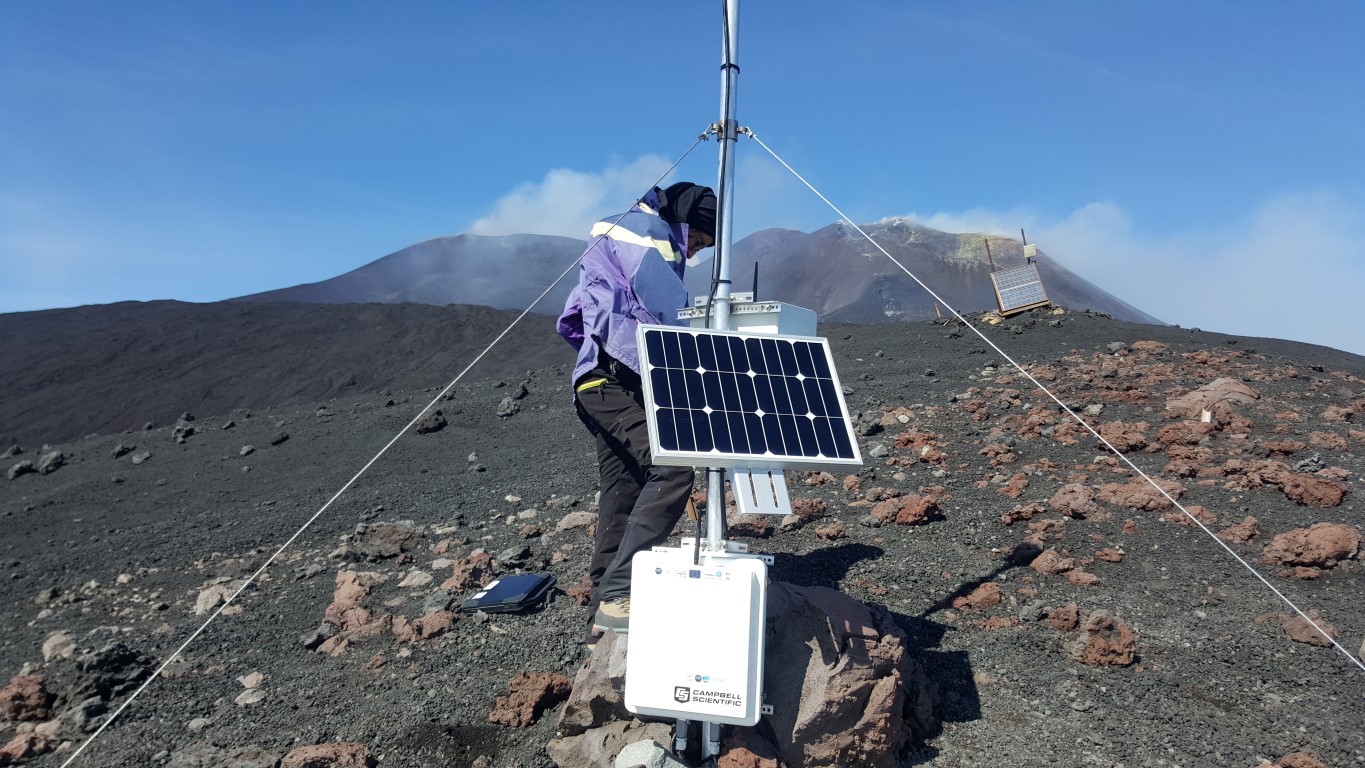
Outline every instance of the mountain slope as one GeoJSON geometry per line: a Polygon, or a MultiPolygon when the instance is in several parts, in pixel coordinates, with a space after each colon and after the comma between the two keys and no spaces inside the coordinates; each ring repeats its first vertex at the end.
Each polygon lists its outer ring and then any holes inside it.
{"type": "MultiPolygon", "coordinates": [[[[530,235],[492,237],[460,235],[422,242],[332,279],[241,297],[238,301],[337,303],[377,303],[477,304],[506,309],[524,310],[574,262],[587,243],[570,238],[530,235]]],[[[851,228],[837,223],[813,233],[775,229],[763,230],[735,243],[731,272],[736,291],[748,289],[755,262],[760,264],[760,295],[813,309],[824,320],[858,323],[881,323],[934,317],[934,299],[851,228]]],[[[950,234],[895,219],[864,227],[877,242],[961,312],[978,312],[996,307],[983,236],[950,234]]],[[[1125,321],[1157,324],[1161,322],[1043,256],[1037,263],[1052,300],[1069,308],[1098,310],[1125,321]]],[[[996,267],[1003,268],[1023,264],[1022,245],[1009,239],[991,238],[996,267]]],[[[572,271],[534,307],[537,312],[556,314],[575,283],[572,271]]],[[[705,294],[709,287],[710,263],[688,272],[687,284],[692,295],[705,294]]]]}
{"type": "MultiPolygon", "coordinates": [[[[735,258],[731,270],[736,290],[748,290],[755,263],[760,264],[759,287],[760,298],[778,299],[815,309],[823,320],[857,323],[879,323],[935,317],[935,299],[852,228],[837,223],[809,235],[789,230],[764,230],[735,244],[735,258]]],[[[945,233],[898,219],[863,227],[873,240],[960,312],[978,312],[996,307],[990,275],[991,267],[982,235],[945,233]]],[[[1095,309],[1126,321],[1157,324],[1161,321],[1101,289],[1043,255],[1037,261],[1044,285],[1053,302],[1074,309],[1095,309]]],[[[1023,246],[1016,241],[992,237],[991,252],[997,269],[1024,265],[1023,246]]],[[[689,274],[689,287],[696,293],[705,292],[708,274],[689,274]]]]}

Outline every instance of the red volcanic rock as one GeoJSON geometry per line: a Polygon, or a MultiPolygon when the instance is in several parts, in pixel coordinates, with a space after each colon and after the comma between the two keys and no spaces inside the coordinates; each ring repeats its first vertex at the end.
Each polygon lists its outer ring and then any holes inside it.
{"type": "Polygon", "coordinates": [[[53,739],[35,732],[30,732],[17,735],[2,747],[0,747],[0,766],[15,765],[51,751],[57,746],[58,742],[53,739]]]}
{"type": "Polygon", "coordinates": [[[1129,348],[1134,351],[1151,352],[1163,351],[1168,349],[1167,345],[1153,340],[1141,340],[1130,343],[1129,348]]]}
{"type": "Polygon", "coordinates": [[[1195,523],[1189,518],[1192,516],[1207,527],[1217,523],[1217,517],[1200,505],[1186,505],[1185,509],[1189,515],[1177,509],[1173,509],[1165,513],[1162,517],[1163,521],[1192,527],[1195,523]]]}
{"type": "Polygon", "coordinates": [[[1072,570],[1076,567],[1074,559],[1060,555],[1055,548],[1048,548],[1039,554],[1029,565],[1034,570],[1042,574],[1060,574],[1072,570]]]}
{"type": "Polygon", "coordinates": [[[1058,424],[1053,431],[1053,439],[1062,444],[1072,446],[1079,445],[1079,437],[1083,434],[1089,434],[1085,428],[1071,421],[1058,424]]]}
{"type": "Polygon", "coordinates": [[[1080,637],[1071,645],[1071,657],[1083,664],[1094,666],[1127,666],[1132,664],[1136,657],[1137,638],[1134,632],[1123,622],[1108,612],[1103,610],[1091,613],[1082,625],[1080,637]]]}
{"type": "Polygon", "coordinates": [[[1019,623],[1019,618],[1014,616],[996,616],[981,621],[977,624],[981,629],[989,631],[1016,627],[1019,623]]]}
{"type": "Polygon", "coordinates": [[[456,615],[450,611],[438,610],[426,614],[412,621],[410,625],[413,629],[415,636],[419,639],[426,639],[440,635],[450,630],[454,623],[456,615]]]}
{"type": "Polygon", "coordinates": [[[581,606],[585,606],[589,604],[591,600],[591,592],[592,588],[591,581],[588,575],[584,574],[577,582],[567,588],[566,593],[569,598],[573,600],[575,605],[581,606]]]}
{"type": "Polygon", "coordinates": [[[792,513],[802,520],[803,524],[825,517],[828,511],[828,505],[824,500],[813,498],[797,498],[792,501],[792,513]]]}
{"type": "Polygon", "coordinates": [[[1263,551],[1262,561],[1269,564],[1331,568],[1341,561],[1354,557],[1360,546],[1360,536],[1352,527],[1342,524],[1320,523],[1305,529],[1296,529],[1277,535],[1263,551]]]}
{"type": "Polygon", "coordinates": [[[1079,614],[1077,605],[1073,603],[1048,609],[1046,614],[1052,626],[1060,632],[1069,632],[1077,628],[1079,624],[1079,614]]]}
{"type": "Polygon", "coordinates": [[[834,590],[818,587],[799,587],[775,581],[768,590],[764,698],[774,705],[775,713],[763,719],[766,727],[771,729],[782,765],[859,766],[869,768],[889,768],[899,764],[898,754],[908,738],[925,738],[939,727],[933,708],[938,693],[908,649],[908,639],[888,612],[876,606],[866,605],[834,590]]]}
{"type": "Polygon", "coordinates": [[[936,434],[912,429],[901,433],[894,439],[893,446],[898,449],[918,449],[932,446],[940,436],[936,434]]]}
{"type": "Polygon", "coordinates": [[[464,591],[477,587],[482,587],[494,580],[496,574],[493,565],[493,557],[489,552],[479,551],[454,562],[452,576],[440,585],[442,589],[453,591],[464,591]]]}
{"type": "Polygon", "coordinates": [[[1215,431],[1212,423],[1202,422],[1182,422],[1164,427],[1158,432],[1157,441],[1161,444],[1169,446],[1176,445],[1196,445],[1215,431]]]}
{"type": "Polygon", "coordinates": [[[1351,406],[1344,406],[1329,406],[1322,412],[1321,417],[1324,421],[1348,423],[1354,421],[1355,411],[1351,406]]]}
{"type": "Polygon", "coordinates": [[[1052,497],[1047,504],[1049,508],[1067,517],[1078,518],[1084,518],[1100,511],[1099,507],[1095,502],[1095,491],[1089,486],[1078,483],[1070,483],[1061,487],[1052,497]]]}
{"type": "Polygon", "coordinates": [[[940,512],[934,497],[911,495],[883,501],[874,506],[870,514],[882,522],[894,522],[901,525],[910,525],[927,524],[931,518],[940,512]]]}
{"type": "MultiPolygon", "coordinates": [[[[1172,508],[1171,501],[1146,480],[1140,477],[1131,479],[1128,483],[1113,483],[1102,485],[1099,494],[1099,499],[1104,502],[1146,511],[1165,511],[1172,508]]],[[[1157,478],[1155,482],[1161,486],[1171,497],[1178,500],[1184,493],[1183,487],[1177,483],[1157,478]]]]}
{"type": "Polygon", "coordinates": [[[721,754],[716,764],[716,768],[779,768],[777,748],[750,728],[732,728],[724,741],[721,754]]]}
{"type": "Polygon", "coordinates": [[[1066,576],[1067,582],[1075,586],[1084,587],[1092,586],[1099,583],[1100,579],[1096,575],[1080,569],[1077,569],[1066,572],[1066,576]]]}
{"type": "Polygon", "coordinates": [[[836,521],[830,524],[818,526],[815,530],[817,537],[823,541],[831,541],[845,538],[847,534],[845,527],[842,522],[836,521]]]}
{"type": "Polygon", "coordinates": [[[509,695],[497,697],[495,706],[488,718],[490,722],[507,727],[525,727],[534,723],[542,712],[568,699],[571,687],[569,679],[563,675],[551,672],[523,672],[517,673],[508,683],[509,695]]]}
{"type": "Polygon", "coordinates": [[[328,743],[312,745],[296,748],[284,756],[279,764],[281,768],[371,768],[378,764],[369,747],[359,743],[328,743]]]}
{"type": "Polygon", "coordinates": [[[868,489],[863,500],[870,502],[878,502],[900,496],[902,492],[896,489],[892,488],[878,486],[868,489]]]}
{"type": "Polygon", "coordinates": [[[7,685],[0,689],[0,710],[8,720],[21,721],[35,721],[46,720],[51,717],[51,706],[57,697],[47,691],[44,684],[44,677],[40,675],[20,675],[12,678],[7,685]]]}
{"type": "Polygon", "coordinates": [[[729,532],[735,536],[753,538],[764,538],[771,534],[771,531],[767,516],[763,515],[739,515],[733,517],[729,525],[729,532]]]}
{"type": "Polygon", "coordinates": [[[1284,479],[1281,488],[1286,497],[1302,506],[1329,508],[1340,505],[1348,489],[1346,485],[1323,477],[1302,473],[1294,473],[1284,479]]]}
{"type": "Polygon", "coordinates": [[[1100,425],[1098,430],[1101,436],[1119,451],[1125,453],[1145,448],[1149,442],[1146,433],[1150,426],[1147,422],[1128,423],[1120,421],[1115,421],[1100,425]]]}
{"type": "Polygon", "coordinates": [[[370,588],[385,581],[386,576],[373,572],[360,572],[344,569],[336,573],[333,601],[325,610],[324,621],[345,630],[360,626],[368,622],[369,612],[359,607],[359,603],[368,593],[370,588]]]}
{"type": "Polygon", "coordinates": [[[1296,752],[1288,754],[1281,759],[1275,768],[1331,768],[1326,764],[1321,762],[1316,753],[1311,751],[1304,752],[1296,752]]]}
{"type": "Polygon", "coordinates": [[[1018,498],[1029,485],[1030,481],[1027,475],[1023,473],[1017,473],[1010,477],[1004,486],[998,490],[998,492],[1011,498],[1018,498]]]}
{"type": "Polygon", "coordinates": [[[1202,387],[1184,395],[1167,399],[1166,408],[1188,418],[1199,418],[1202,411],[1207,410],[1212,413],[1216,424],[1226,424],[1231,419],[1233,407],[1252,403],[1261,398],[1259,393],[1239,381],[1225,377],[1217,379],[1202,387]]]}
{"type": "Polygon", "coordinates": [[[854,495],[859,494],[861,487],[861,480],[857,475],[851,474],[844,478],[843,483],[843,489],[848,493],[854,495]]]}
{"type": "Polygon", "coordinates": [[[1260,532],[1258,519],[1248,515],[1242,522],[1224,529],[1216,534],[1219,538],[1236,543],[1247,543],[1260,532]]]}
{"type": "Polygon", "coordinates": [[[1046,519],[1028,523],[1028,534],[1024,541],[1041,546],[1049,541],[1060,540],[1064,537],[1065,521],[1058,519],[1046,519]]]}
{"type": "Polygon", "coordinates": [[[1332,625],[1325,622],[1316,611],[1310,611],[1309,615],[1322,631],[1314,628],[1311,623],[1302,616],[1296,614],[1285,619],[1282,626],[1285,632],[1293,641],[1320,647],[1326,647],[1332,644],[1331,640],[1338,639],[1337,630],[1332,625]]]}
{"type": "Polygon", "coordinates": [[[807,473],[805,481],[808,486],[820,486],[835,480],[834,476],[828,472],[824,471],[813,471],[807,473]]]}
{"type": "Polygon", "coordinates": [[[993,443],[978,451],[978,455],[989,458],[991,466],[1000,466],[1004,464],[1012,463],[1017,460],[1017,455],[1006,445],[999,443],[993,443]]]}
{"type": "Polygon", "coordinates": [[[1001,598],[998,585],[993,582],[988,582],[979,586],[968,595],[956,597],[952,602],[953,608],[980,609],[992,607],[1000,604],[1001,598]]]}
{"type": "Polygon", "coordinates": [[[1035,515],[1044,514],[1048,511],[1047,507],[1038,503],[1032,503],[1026,505],[1018,506],[1001,516],[1001,522],[1007,526],[1012,525],[1014,522],[1031,520],[1035,515]]]}
{"type": "Polygon", "coordinates": [[[1262,441],[1261,446],[1273,457],[1283,457],[1304,450],[1308,447],[1306,443],[1294,440],[1281,440],[1275,441],[1262,441]]]}
{"type": "Polygon", "coordinates": [[[1348,450],[1348,446],[1345,438],[1338,434],[1331,432],[1316,431],[1309,434],[1309,445],[1314,448],[1333,451],[1344,452],[1348,450]]]}
{"type": "Polygon", "coordinates": [[[1110,547],[1106,547],[1096,552],[1096,558],[1111,563],[1117,563],[1123,561],[1124,553],[1116,549],[1110,547]]]}
{"type": "Polygon", "coordinates": [[[1122,533],[1127,534],[1136,534],[1139,529],[1135,521],[1131,520],[1125,520],[1122,529],[1122,533]]]}

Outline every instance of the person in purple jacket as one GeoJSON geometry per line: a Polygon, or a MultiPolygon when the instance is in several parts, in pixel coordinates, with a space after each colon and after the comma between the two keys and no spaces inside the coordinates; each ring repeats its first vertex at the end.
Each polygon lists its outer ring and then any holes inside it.
{"type": "Polygon", "coordinates": [[[589,248],[581,261],[579,283],[569,297],[557,325],[558,333],[578,351],[572,378],[577,414],[595,438],[600,474],[600,500],[594,554],[588,571],[592,584],[590,644],[607,629],[628,633],[631,559],[637,554],[665,541],[685,509],[693,486],[694,472],[690,467],[658,466],[652,463],[641,385],[642,365],[635,341],[638,323],[679,325],[676,316],[687,300],[682,278],[686,262],[714,242],[718,199],[710,188],[682,181],[662,190],[654,188],[623,216],[607,218],[593,226],[589,248]]]}

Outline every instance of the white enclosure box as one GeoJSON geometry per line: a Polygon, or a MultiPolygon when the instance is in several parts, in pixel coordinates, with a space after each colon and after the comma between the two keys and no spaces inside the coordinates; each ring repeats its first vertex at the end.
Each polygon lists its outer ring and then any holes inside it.
{"type": "Polygon", "coordinates": [[[628,710],[635,714],[750,726],[760,721],[767,575],[765,562],[755,556],[701,552],[700,564],[694,564],[692,547],[680,549],[658,549],[637,554],[632,561],[631,616],[624,700],[628,710]]]}
{"type": "MultiPolygon", "coordinates": [[[[752,293],[736,293],[731,295],[731,311],[728,330],[752,333],[815,336],[817,315],[814,311],[798,306],[775,301],[754,302],[752,293]]],[[[701,296],[693,298],[693,308],[678,310],[678,319],[689,323],[691,328],[707,328],[709,316],[707,307],[709,296],[701,296]]]]}

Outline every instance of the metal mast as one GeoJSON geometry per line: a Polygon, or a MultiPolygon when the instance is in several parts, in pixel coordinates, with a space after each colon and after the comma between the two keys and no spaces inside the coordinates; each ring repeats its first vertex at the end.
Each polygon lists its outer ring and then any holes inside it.
{"type": "MultiPolygon", "coordinates": [[[[715,128],[719,137],[718,202],[718,217],[715,248],[715,277],[709,322],[711,329],[729,330],[731,286],[729,254],[733,238],[732,216],[735,167],[735,151],[739,130],[735,115],[736,83],[740,69],[737,63],[737,45],[739,0],[721,0],[725,18],[722,45],[721,112],[720,121],[715,128]]],[[[725,537],[723,473],[720,469],[712,468],[708,470],[707,499],[707,550],[720,552],[725,537]]]]}

